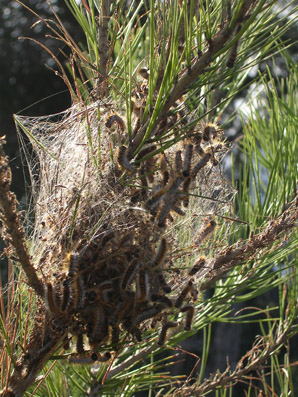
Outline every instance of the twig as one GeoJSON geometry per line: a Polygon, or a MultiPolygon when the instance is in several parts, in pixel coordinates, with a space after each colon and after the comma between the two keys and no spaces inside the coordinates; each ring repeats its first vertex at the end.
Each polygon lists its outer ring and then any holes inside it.
{"type": "MultiPolygon", "coordinates": [[[[139,361],[146,358],[149,354],[155,351],[159,347],[156,342],[154,345],[153,345],[149,348],[143,350],[137,354],[120,364],[111,370],[106,377],[106,381],[114,377],[118,374],[125,370],[127,370],[139,361]]],[[[89,396],[92,396],[97,395],[98,389],[99,391],[102,386],[102,385],[101,381],[94,383],[90,389],[89,394],[89,396]]]]}
{"type": "Polygon", "coordinates": [[[275,220],[271,221],[263,231],[251,237],[246,241],[238,242],[233,245],[226,248],[217,254],[215,258],[211,261],[205,269],[205,273],[198,275],[200,279],[205,278],[205,279],[199,288],[201,291],[206,289],[230,270],[237,265],[246,260],[248,260],[251,255],[255,255],[259,250],[270,247],[276,241],[280,238],[282,233],[289,231],[292,231],[296,224],[298,217],[298,195],[290,206],[275,220]]]}
{"type": "Polygon", "coordinates": [[[109,14],[109,10],[110,0],[101,0],[101,13],[99,18],[98,37],[98,42],[99,64],[99,77],[97,83],[97,98],[103,98],[108,96],[108,84],[107,80],[108,76],[107,69],[109,49],[108,44],[108,30],[109,14]]]}
{"type": "Polygon", "coordinates": [[[6,157],[2,147],[3,143],[5,143],[4,138],[1,138],[0,145],[0,206],[2,206],[4,222],[6,228],[7,238],[11,239],[12,244],[20,261],[22,267],[29,281],[29,285],[35,290],[36,294],[42,297],[44,292],[43,285],[38,277],[34,268],[26,245],[26,241],[24,229],[20,221],[20,214],[17,208],[17,202],[15,194],[10,191],[11,177],[11,170],[8,164],[8,158],[6,157]]]}
{"type": "MultiPolygon", "coordinates": [[[[252,349],[241,358],[237,364],[236,368],[231,374],[229,366],[222,374],[217,373],[213,374],[200,385],[196,384],[190,387],[183,387],[177,390],[174,395],[177,396],[183,395],[185,397],[201,396],[211,390],[215,390],[219,387],[223,387],[228,384],[235,383],[242,379],[251,372],[263,367],[265,362],[268,360],[271,354],[276,352],[281,349],[285,342],[290,338],[291,328],[288,323],[288,319],[284,321],[288,327],[281,333],[277,332],[274,339],[266,342],[265,338],[261,338],[252,348],[252,349]],[[247,359],[247,363],[243,368],[243,362],[247,359]]],[[[278,331],[283,328],[278,327],[278,331]]]]}

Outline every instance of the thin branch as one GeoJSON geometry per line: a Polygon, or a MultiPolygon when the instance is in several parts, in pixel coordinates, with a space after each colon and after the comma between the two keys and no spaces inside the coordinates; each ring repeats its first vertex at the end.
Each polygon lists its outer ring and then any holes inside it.
{"type": "Polygon", "coordinates": [[[8,164],[8,159],[5,155],[2,146],[5,142],[3,137],[0,142],[0,206],[2,207],[4,223],[6,229],[5,233],[7,234],[6,238],[11,240],[13,246],[20,261],[22,267],[29,281],[29,285],[34,289],[37,294],[42,297],[44,292],[43,285],[41,281],[38,277],[31,261],[26,244],[25,232],[20,220],[20,214],[17,208],[17,202],[15,194],[10,191],[11,177],[11,170],[8,164]]]}
{"type": "Polygon", "coordinates": [[[211,286],[214,282],[223,277],[223,275],[236,266],[249,259],[252,255],[255,256],[260,250],[271,247],[274,242],[280,239],[282,234],[293,231],[293,230],[297,223],[298,215],[298,195],[291,204],[277,219],[271,221],[263,231],[251,237],[245,241],[240,241],[218,253],[214,259],[208,264],[201,274],[198,275],[199,279],[206,278],[200,286],[200,291],[205,290],[211,286]]]}
{"type": "Polygon", "coordinates": [[[287,320],[283,321],[287,327],[283,332],[279,332],[283,328],[279,326],[276,335],[271,339],[266,341],[265,337],[260,338],[257,343],[253,346],[251,350],[242,357],[237,364],[236,368],[231,374],[229,365],[222,374],[219,373],[213,374],[200,385],[196,383],[190,387],[182,387],[175,392],[175,396],[182,395],[186,397],[200,396],[212,390],[215,390],[220,387],[224,387],[232,383],[236,383],[242,379],[251,372],[264,367],[264,365],[273,353],[278,353],[280,349],[284,346],[284,344],[291,336],[291,327],[287,320]],[[244,367],[244,361],[247,360],[247,363],[244,367]]]}
{"type": "Polygon", "coordinates": [[[107,72],[108,68],[108,56],[109,52],[108,39],[108,34],[109,12],[110,0],[101,0],[101,14],[99,18],[98,37],[98,42],[99,64],[99,77],[97,83],[97,97],[99,98],[108,97],[108,80],[107,82],[108,74],[107,72]]]}

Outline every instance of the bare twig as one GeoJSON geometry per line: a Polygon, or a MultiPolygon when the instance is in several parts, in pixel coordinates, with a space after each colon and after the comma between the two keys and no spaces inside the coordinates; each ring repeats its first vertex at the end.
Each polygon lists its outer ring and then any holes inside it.
{"type": "Polygon", "coordinates": [[[15,194],[10,191],[11,177],[11,170],[8,164],[8,160],[2,148],[3,143],[5,142],[3,137],[0,142],[0,206],[2,207],[4,222],[6,229],[5,233],[11,241],[25,273],[28,278],[30,286],[34,289],[37,294],[42,297],[44,292],[42,283],[38,277],[34,268],[27,248],[24,229],[20,221],[20,214],[17,208],[17,202],[15,194]]]}
{"type": "Polygon", "coordinates": [[[109,14],[109,10],[110,0],[101,0],[101,14],[99,18],[98,37],[99,66],[99,77],[97,83],[97,97],[102,98],[108,96],[108,82],[107,80],[108,76],[107,69],[109,49],[108,44],[108,30],[109,14]]]}
{"type": "Polygon", "coordinates": [[[196,383],[190,387],[185,387],[180,388],[175,392],[174,396],[182,395],[186,397],[195,396],[200,396],[212,390],[215,390],[219,387],[224,387],[232,383],[236,383],[253,371],[263,368],[272,353],[278,352],[289,338],[291,333],[292,328],[286,319],[284,322],[285,328],[278,327],[276,334],[269,340],[265,340],[265,338],[260,338],[255,344],[250,351],[243,356],[238,362],[235,370],[231,374],[229,366],[222,374],[219,373],[213,374],[200,385],[196,383]],[[246,365],[244,365],[244,361],[247,361],[246,365]]]}

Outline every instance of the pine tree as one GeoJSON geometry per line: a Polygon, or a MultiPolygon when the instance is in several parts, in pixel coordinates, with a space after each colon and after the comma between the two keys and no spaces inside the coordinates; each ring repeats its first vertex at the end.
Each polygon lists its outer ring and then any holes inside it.
{"type": "Polygon", "coordinates": [[[60,75],[69,89],[73,106],[62,114],[37,117],[14,116],[32,179],[32,198],[25,221],[18,210],[15,195],[10,191],[11,175],[8,160],[2,148],[6,138],[1,137],[0,197],[6,253],[10,261],[10,277],[7,292],[2,292],[1,341],[3,347],[1,375],[3,396],[39,395],[43,396],[84,395],[133,395],[141,390],[149,394],[195,396],[217,391],[223,395],[237,383],[247,383],[247,393],[287,393],[294,389],[289,341],[297,332],[297,311],[295,262],[298,243],[294,233],[298,215],[296,188],[297,141],[296,136],[296,102],[297,70],[285,51],[284,58],[290,74],[285,80],[274,80],[269,71],[251,81],[247,78],[255,66],[285,49],[280,38],[294,21],[292,3],[281,12],[279,1],[157,1],[124,2],[65,0],[86,37],[85,45],[73,41],[52,6],[53,21],[36,16],[70,51],[64,66],[53,54],[60,75]],[[215,322],[258,324],[259,330],[251,348],[232,369],[228,364],[222,373],[208,374],[206,368],[212,337],[211,330],[215,322]],[[254,85],[260,92],[248,115],[242,115],[244,133],[239,143],[243,158],[239,180],[230,182],[223,174],[222,161],[232,148],[225,136],[225,125],[229,120],[229,105],[241,91],[254,85]],[[189,376],[175,376],[169,371],[182,349],[178,344],[199,332],[203,333],[203,350],[189,376]],[[249,301],[272,290],[278,291],[278,307],[249,307],[249,301]],[[27,149],[22,133],[29,137],[34,156],[27,149]],[[234,304],[243,303],[242,309],[235,313],[234,304]]]}

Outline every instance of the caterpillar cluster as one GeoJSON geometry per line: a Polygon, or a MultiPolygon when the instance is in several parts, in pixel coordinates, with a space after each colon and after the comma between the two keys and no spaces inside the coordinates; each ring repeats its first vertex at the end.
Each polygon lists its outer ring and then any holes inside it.
{"type": "MultiPolygon", "coordinates": [[[[163,118],[152,136],[147,139],[139,151],[133,151],[133,141],[141,127],[146,106],[149,73],[143,69],[141,74],[145,81],[132,92],[132,135],[129,140],[125,132],[128,128],[124,117],[109,108],[103,114],[101,138],[101,179],[97,179],[98,187],[94,181],[98,176],[88,153],[86,158],[88,162],[83,168],[81,159],[72,157],[71,170],[89,176],[81,188],[77,188],[75,177],[73,177],[72,197],[60,195],[58,202],[65,201],[65,205],[46,207],[52,222],[50,226],[43,222],[41,244],[45,245],[37,265],[44,276],[44,299],[47,320],[51,330],[63,337],[65,350],[74,349],[68,360],[75,364],[102,362],[109,359],[111,350],[119,350],[131,339],[141,342],[148,334],[148,328],[155,328],[159,334],[157,343],[163,346],[171,330],[181,325],[186,331],[190,331],[195,313],[194,305],[198,296],[196,277],[205,265],[205,257],[201,257],[189,268],[182,269],[175,273],[177,267],[173,253],[178,246],[172,226],[177,218],[187,218],[191,210],[190,200],[202,183],[202,177],[212,173],[218,163],[221,153],[226,150],[221,131],[216,124],[212,123],[194,125],[180,103],[176,103],[163,118]],[[78,203],[76,221],[69,240],[70,225],[64,220],[76,202],[78,203]],[[167,142],[177,138],[177,142],[169,146],[167,142]],[[60,235],[56,229],[61,221],[60,235]],[[172,321],[174,316],[180,321],[172,321]]],[[[216,221],[212,219],[202,227],[195,242],[195,246],[199,246],[209,237],[216,227],[216,221]]],[[[71,171],[61,168],[67,178],[71,178],[71,171]]],[[[79,142],[75,148],[81,149],[85,146],[79,142]]],[[[58,179],[57,186],[64,186],[58,179]]],[[[97,134],[97,127],[94,122],[94,130],[97,134]]],[[[89,120],[92,128],[92,116],[89,120]]]]}

